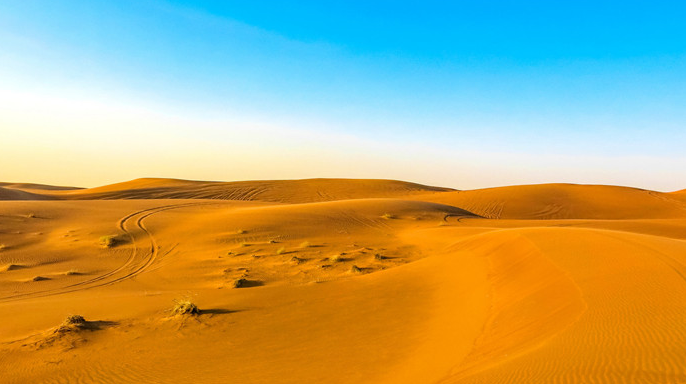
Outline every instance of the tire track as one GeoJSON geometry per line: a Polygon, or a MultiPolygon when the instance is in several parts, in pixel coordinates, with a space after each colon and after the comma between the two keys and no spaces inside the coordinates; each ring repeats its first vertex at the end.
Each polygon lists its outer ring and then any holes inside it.
{"type": "Polygon", "coordinates": [[[195,206],[219,204],[217,203],[183,203],[145,209],[128,214],[117,222],[117,226],[130,240],[132,248],[129,257],[122,265],[104,274],[76,283],[61,287],[0,297],[0,302],[11,301],[30,298],[44,297],[68,293],[110,285],[135,277],[153,265],[158,256],[159,247],[151,232],[144,226],[143,220],[155,214],[169,210],[195,206]],[[150,243],[150,248],[143,253],[138,244],[141,240],[136,240],[135,228],[141,231],[150,243]],[[134,220],[135,230],[129,230],[127,223],[134,220]]]}

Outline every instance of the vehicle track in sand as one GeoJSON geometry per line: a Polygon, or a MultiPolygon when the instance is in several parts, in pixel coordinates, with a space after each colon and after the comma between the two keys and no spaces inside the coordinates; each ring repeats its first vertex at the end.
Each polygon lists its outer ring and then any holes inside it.
{"type": "Polygon", "coordinates": [[[38,291],[27,292],[0,297],[0,302],[10,301],[40,297],[44,297],[68,293],[110,285],[130,279],[142,273],[152,266],[159,255],[159,247],[155,238],[143,223],[145,219],[155,214],[169,210],[202,205],[210,205],[218,203],[189,203],[168,205],[140,210],[126,215],[117,222],[117,228],[123,232],[129,238],[132,248],[129,256],[123,264],[116,268],[96,277],[65,286],[38,291]],[[138,245],[146,240],[151,244],[142,248],[138,245]]]}

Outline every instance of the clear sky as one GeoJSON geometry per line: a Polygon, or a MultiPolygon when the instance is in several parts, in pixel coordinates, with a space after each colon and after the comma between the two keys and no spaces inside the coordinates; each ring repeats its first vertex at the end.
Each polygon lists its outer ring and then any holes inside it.
{"type": "Polygon", "coordinates": [[[512,184],[565,182],[627,185],[668,191],[686,188],[686,4],[679,1],[324,1],[4,0],[0,2],[0,180],[92,186],[141,177],[169,177],[214,180],[271,179],[319,177],[392,178],[465,189],[512,184]]]}

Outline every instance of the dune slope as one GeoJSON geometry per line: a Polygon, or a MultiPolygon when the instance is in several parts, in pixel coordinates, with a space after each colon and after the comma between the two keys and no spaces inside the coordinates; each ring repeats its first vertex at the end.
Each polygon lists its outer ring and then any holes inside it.
{"type": "MultiPolygon", "coordinates": [[[[527,186],[456,192],[399,182],[318,180],[273,182],[211,183],[177,180],[147,179],[88,190],[53,190],[46,188],[37,196],[0,202],[0,355],[3,383],[143,383],[232,382],[277,383],[679,383],[686,382],[686,227],[682,201],[671,194],[618,187],[559,185],[527,186]],[[177,315],[171,311],[178,301],[191,300],[201,309],[197,315],[177,315]]],[[[0,187],[19,198],[30,192],[16,186],[0,187]]]]}

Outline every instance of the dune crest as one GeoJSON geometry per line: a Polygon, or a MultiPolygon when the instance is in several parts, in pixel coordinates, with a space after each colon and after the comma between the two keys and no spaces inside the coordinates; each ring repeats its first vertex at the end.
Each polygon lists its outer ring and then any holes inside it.
{"type": "Polygon", "coordinates": [[[0,184],[0,360],[3,364],[2,383],[51,382],[173,383],[204,382],[306,383],[567,383],[686,383],[686,325],[684,307],[686,300],[686,202],[683,192],[664,193],[624,187],[556,184],[460,191],[397,181],[325,179],[221,183],[166,179],[140,179],[91,189],[76,189],[12,183],[0,184]]]}

